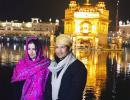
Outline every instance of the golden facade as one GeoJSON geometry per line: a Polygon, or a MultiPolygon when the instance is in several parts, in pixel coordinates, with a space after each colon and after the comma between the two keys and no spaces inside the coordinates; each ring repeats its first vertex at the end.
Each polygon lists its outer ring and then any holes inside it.
{"type": "Polygon", "coordinates": [[[72,36],[74,41],[74,45],[78,46],[82,46],[83,43],[86,46],[93,47],[97,47],[99,45],[103,46],[107,46],[107,37],[108,33],[109,19],[109,10],[106,10],[105,3],[103,1],[99,1],[96,5],[93,5],[89,3],[89,0],[87,0],[87,2],[82,5],[79,5],[75,0],[71,0],[69,6],[65,11],[65,16],[64,29],[64,33],[72,36]]]}

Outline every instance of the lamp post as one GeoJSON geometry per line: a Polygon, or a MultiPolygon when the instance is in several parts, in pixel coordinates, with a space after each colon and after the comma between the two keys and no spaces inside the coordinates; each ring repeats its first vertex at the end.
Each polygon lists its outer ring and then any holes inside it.
{"type": "Polygon", "coordinates": [[[86,0],[86,3],[89,4],[89,0],[86,0]]]}
{"type": "Polygon", "coordinates": [[[119,21],[118,23],[119,19],[119,0],[117,1],[117,5],[116,18],[116,32],[120,31],[119,30],[119,21]]]}
{"type": "Polygon", "coordinates": [[[95,49],[98,49],[98,45],[99,39],[98,37],[95,37],[95,49]]]}
{"type": "Polygon", "coordinates": [[[50,29],[50,47],[54,47],[55,43],[54,45],[54,40],[55,36],[54,38],[54,32],[52,27],[53,27],[52,23],[52,19],[51,18],[49,19],[50,25],[51,29],[50,27],[51,31],[50,29]]]}

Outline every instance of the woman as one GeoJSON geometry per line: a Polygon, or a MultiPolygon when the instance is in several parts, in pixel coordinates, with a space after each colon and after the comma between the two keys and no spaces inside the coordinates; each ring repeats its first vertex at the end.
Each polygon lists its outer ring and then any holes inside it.
{"type": "Polygon", "coordinates": [[[56,54],[54,61],[52,61],[49,67],[49,69],[51,72],[47,81],[47,83],[45,91],[45,100],[82,100],[83,91],[86,84],[87,75],[87,71],[83,63],[77,59],[76,58],[73,54],[72,51],[72,42],[70,38],[66,35],[61,35],[56,38],[55,56],[56,54]]]}
{"type": "Polygon", "coordinates": [[[25,82],[23,86],[21,100],[43,100],[45,88],[46,81],[48,77],[49,72],[48,67],[50,63],[50,60],[44,57],[43,58],[42,45],[41,47],[40,43],[36,37],[31,37],[29,38],[28,38],[26,42],[26,46],[25,57],[19,61],[14,69],[13,75],[12,78],[12,82],[22,81],[26,81],[25,82]]]}

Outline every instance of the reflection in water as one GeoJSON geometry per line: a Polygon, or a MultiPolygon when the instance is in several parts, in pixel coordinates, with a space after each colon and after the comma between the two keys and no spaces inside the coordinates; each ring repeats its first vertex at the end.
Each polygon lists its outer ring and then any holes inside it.
{"type": "Polygon", "coordinates": [[[92,52],[88,51],[88,52],[87,54],[86,50],[79,50],[79,52],[82,51],[82,56],[78,57],[78,58],[82,60],[83,59],[82,57],[88,58],[87,59],[87,65],[86,62],[83,61],[86,66],[88,71],[87,81],[86,88],[87,86],[86,90],[87,94],[85,95],[87,95],[87,99],[92,98],[96,100],[100,100],[99,99],[101,95],[101,92],[104,88],[105,87],[106,75],[106,63],[105,59],[107,55],[107,54],[94,51],[92,52]]]}
{"type": "Polygon", "coordinates": [[[13,47],[14,51],[16,51],[17,47],[15,43],[14,45],[14,49],[13,47]]]}
{"type": "Polygon", "coordinates": [[[50,47],[49,57],[52,61],[54,58],[54,48],[52,48],[50,47]]]}
{"type": "MultiPolygon", "coordinates": [[[[86,99],[83,100],[121,100],[125,97],[130,99],[130,96],[127,96],[127,94],[124,94],[124,86],[126,87],[125,90],[127,93],[130,88],[130,49],[126,49],[125,47],[124,51],[120,51],[116,52],[117,51],[110,52],[96,51],[92,51],[85,49],[73,49],[73,52],[78,59],[79,59],[85,64],[88,71],[87,82],[84,94],[86,99]]],[[[24,56],[24,51],[26,47],[24,44],[8,44],[0,43],[0,62],[1,66],[8,63],[11,64],[15,64],[18,60],[24,56]]],[[[54,48],[49,48],[46,44],[45,46],[43,46],[44,50],[43,52],[45,56],[49,57],[51,60],[54,59],[54,48]]]]}
{"type": "Polygon", "coordinates": [[[24,50],[21,48],[24,46],[16,44],[9,45],[11,44],[7,43],[7,45],[2,43],[1,45],[5,45],[2,47],[1,46],[0,53],[1,51],[0,56],[1,64],[10,63],[15,63],[23,56],[24,50]],[[18,45],[18,47],[16,46],[18,45]]]}
{"type": "Polygon", "coordinates": [[[1,53],[2,45],[2,44],[0,44],[0,51],[1,53]]]}
{"type": "Polygon", "coordinates": [[[26,49],[26,45],[24,43],[24,52],[26,49]]]}

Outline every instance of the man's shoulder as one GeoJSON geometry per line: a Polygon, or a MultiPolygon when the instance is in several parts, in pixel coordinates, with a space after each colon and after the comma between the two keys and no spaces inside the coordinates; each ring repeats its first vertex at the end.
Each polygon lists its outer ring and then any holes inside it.
{"type": "Polygon", "coordinates": [[[86,67],[85,66],[80,60],[76,59],[70,66],[71,68],[69,69],[74,69],[76,71],[82,70],[86,70],[86,67]]]}
{"type": "Polygon", "coordinates": [[[73,64],[74,65],[81,66],[85,66],[80,60],[76,59],[73,64]]]}

